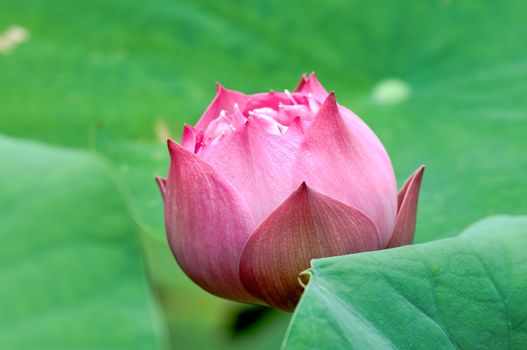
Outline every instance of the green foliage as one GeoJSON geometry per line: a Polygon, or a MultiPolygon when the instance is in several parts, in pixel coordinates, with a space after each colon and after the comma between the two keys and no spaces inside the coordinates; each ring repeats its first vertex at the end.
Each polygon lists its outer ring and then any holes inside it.
{"type": "Polygon", "coordinates": [[[72,151],[1,137],[0,142],[1,185],[0,248],[0,349],[62,349],[85,348],[138,349],[160,349],[162,344],[161,326],[147,285],[138,242],[133,224],[128,218],[115,186],[108,176],[105,168],[94,156],[84,152],[72,151]]]}
{"type": "Polygon", "coordinates": [[[286,349],[522,349],[527,343],[527,281],[525,277],[527,273],[527,217],[495,217],[477,223],[459,237],[395,249],[317,260],[313,260],[311,279],[294,316],[284,345],[286,349]]]}

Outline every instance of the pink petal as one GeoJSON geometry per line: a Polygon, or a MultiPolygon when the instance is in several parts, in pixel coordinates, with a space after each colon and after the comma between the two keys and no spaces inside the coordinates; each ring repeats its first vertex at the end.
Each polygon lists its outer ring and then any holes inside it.
{"type": "Polygon", "coordinates": [[[241,110],[240,109],[238,104],[235,104],[233,109],[232,118],[232,122],[233,126],[235,129],[243,125],[247,120],[247,118],[243,115],[241,110]]]}
{"type": "Polygon", "coordinates": [[[192,152],[196,152],[197,134],[196,130],[192,127],[188,125],[184,125],[183,133],[182,135],[181,146],[188,150],[192,152]]]}
{"type": "Polygon", "coordinates": [[[348,116],[344,118],[340,112],[332,92],[323,104],[320,110],[306,132],[299,151],[294,177],[298,181],[306,180],[315,190],[337,199],[364,212],[377,226],[383,245],[387,243],[393,231],[397,209],[397,188],[391,162],[384,148],[378,139],[368,127],[357,117],[348,116]]]}
{"type": "Polygon", "coordinates": [[[407,180],[401,190],[398,196],[398,212],[394,231],[390,240],[386,248],[392,248],[412,244],[414,237],[416,222],[418,199],[422,178],[425,168],[424,166],[420,166],[407,180]]]}
{"type": "Polygon", "coordinates": [[[243,284],[250,293],[274,307],[287,311],[293,311],[304,289],[298,284],[298,275],[309,267],[311,259],[375,250],[380,248],[380,242],[375,225],[367,216],[358,210],[343,203],[310,189],[306,184],[302,183],[299,188],[264,221],[251,236],[242,253],[240,264],[240,274],[243,284]]]}
{"type": "Polygon", "coordinates": [[[280,109],[280,105],[308,105],[308,99],[304,95],[295,93],[283,92],[274,92],[262,93],[257,93],[249,96],[249,99],[245,107],[247,111],[255,109],[264,108],[270,108],[277,111],[280,109]]]}
{"type": "Polygon", "coordinates": [[[300,117],[295,117],[297,118],[294,118],[284,135],[284,138],[291,138],[293,143],[300,145],[305,133],[306,125],[305,127],[306,122],[302,121],[300,117]]]}
{"type": "Polygon", "coordinates": [[[239,259],[243,246],[256,225],[244,200],[234,188],[196,155],[169,139],[168,143],[171,159],[165,195],[165,222],[169,244],[176,259],[181,267],[192,280],[206,290],[218,296],[238,301],[251,302],[256,301],[242,286],[239,276],[239,259]]]}
{"type": "Polygon", "coordinates": [[[294,92],[305,94],[311,94],[320,104],[328,97],[328,93],[316,77],[314,73],[311,73],[307,78],[304,73],[298,85],[295,89],[294,92]]]}
{"type": "Polygon", "coordinates": [[[203,159],[235,187],[246,201],[253,214],[257,225],[288,196],[294,189],[291,173],[300,139],[267,133],[266,130],[262,130],[258,120],[253,119],[226,137],[208,152],[203,155],[203,159]]]}
{"type": "Polygon", "coordinates": [[[160,190],[163,200],[165,200],[166,188],[166,186],[167,180],[162,178],[158,176],[155,176],[155,179],[158,186],[160,190]]]}
{"type": "Polygon", "coordinates": [[[236,91],[225,89],[219,82],[217,85],[217,92],[213,100],[204,113],[198,122],[195,127],[198,132],[204,132],[212,120],[216,119],[220,114],[223,109],[229,115],[233,113],[235,104],[237,104],[239,109],[244,110],[249,97],[242,93],[236,91]]]}
{"type": "Polygon", "coordinates": [[[308,80],[308,78],[304,72],[301,77],[299,82],[298,83],[296,87],[293,91],[296,92],[301,92],[305,85],[308,80]]]}

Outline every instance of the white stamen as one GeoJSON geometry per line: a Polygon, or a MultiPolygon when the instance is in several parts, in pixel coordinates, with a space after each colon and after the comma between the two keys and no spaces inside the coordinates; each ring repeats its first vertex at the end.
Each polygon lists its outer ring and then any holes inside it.
{"type": "Polygon", "coordinates": [[[286,95],[287,95],[294,105],[298,104],[297,103],[294,99],[292,95],[291,94],[288,89],[285,89],[284,91],[286,95]]]}

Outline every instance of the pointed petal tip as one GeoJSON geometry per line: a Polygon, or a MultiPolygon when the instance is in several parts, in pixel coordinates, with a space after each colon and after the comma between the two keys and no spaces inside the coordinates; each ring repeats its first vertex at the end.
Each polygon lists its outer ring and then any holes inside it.
{"type": "Polygon", "coordinates": [[[303,200],[307,200],[308,197],[310,193],[310,189],[308,185],[307,185],[305,181],[302,181],[302,182],[297,188],[291,195],[290,197],[295,197],[299,199],[300,201],[300,198],[303,198],[303,200]]]}
{"type": "Polygon", "coordinates": [[[336,99],[334,91],[331,91],[326,98],[324,102],[324,103],[329,102],[327,103],[331,102],[336,104],[336,99]]]}
{"type": "Polygon", "coordinates": [[[169,138],[167,140],[167,146],[170,154],[172,155],[180,146],[177,142],[169,138]]]}
{"type": "Polygon", "coordinates": [[[184,124],[183,129],[183,133],[182,138],[186,137],[184,136],[186,135],[187,137],[192,134],[196,133],[196,131],[194,127],[188,124],[184,124]]]}
{"type": "Polygon", "coordinates": [[[297,85],[293,91],[294,92],[300,92],[308,81],[308,76],[307,78],[306,73],[303,73],[300,78],[299,83],[298,81],[297,85]]]}
{"type": "Polygon", "coordinates": [[[171,161],[175,161],[176,159],[182,155],[182,152],[188,152],[193,154],[193,152],[191,152],[186,149],[175,141],[169,138],[168,140],[167,138],[167,144],[171,161]]]}
{"type": "Polygon", "coordinates": [[[187,124],[184,125],[184,126],[180,144],[182,147],[194,153],[196,146],[197,133],[195,129],[191,126],[187,124]]]}
{"type": "Polygon", "coordinates": [[[314,72],[311,72],[309,75],[303,74],[301,78],[299,83],[295,89],[295,92],[304,93],[308,94],[308,93],[312,94],[319,103],[321,103],[324,101],[328,94],[326,90],[317,78],[314,72]]]}
{"type": "Polygon", "coordinates": [[[422,179],[426,167],[422,164],[406,181],[398,195],[398,211],[394,231],[386,248],[392,248],[412,244],[414,239],[416,224],[418,202],[422,179]]]}
{"type": "Polygon", "coordinates": [[[165,199],[166,187],[167,179],[165,179],[159,176],[155,176],[155,180],[158,186],[162,196],[163,200],[165,199]]]}
{"type": "Polygon", "coordinates": [[[315,117],[315,119],[316,119],[318,115],[322,115],[328,113],[332,114],[333,115],[338,115],[340,118],[340,114],[336,100],[334,92],[332,90],[325,99],[320,108],[320,109],[315,117]]]}
{"type": "Polygon", "coordinates": [[[420,188],[421,183],[423,175],[426,169],[426,166],[424,165],[420,165],[416,171],[412,174],[413,180],[414,178],[413,182],[415,183],[418,188],[420,188]]]}
{"type": "Polygon", "coordinates": [[[422,176],[422,175],[426,169],[426,166],[424,165],[420,165],[414,172],[411,176],[422,176]]]}
{"type": "Polygon", "coordinates": [[[217,81],[215,84],[216,86],[216,97],[219,97],[221,94],[226,93],[241,93],[239,92],[234,90],[228,89],[230,88],[225,87],[225,85],[217,81]]]}

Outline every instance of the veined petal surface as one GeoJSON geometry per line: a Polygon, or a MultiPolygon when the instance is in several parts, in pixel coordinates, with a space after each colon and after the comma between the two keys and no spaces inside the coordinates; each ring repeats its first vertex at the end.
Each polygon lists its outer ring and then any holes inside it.
{"type": "Polygon", "coordinates": [[[256,301],[242,286],[239,276],[239,261],[242,248],[255,227],[254,220],[246,203],[237,191],[210,166],[193,153],[169,139],[168,143],[171,159],[168,177],[165,187],[165,219],[168,241],[175,257],[181,267],[193,281],[212,294],[237,301],[252,302],[256,301]]]}
{"type": "Polygon", "coordinates": [[[394,227],[397,210],[397,188],[391,162],[382,144],[365,123],[351,113],[346,117],[341,114],[333,93],[331,93],[324,102],[315,118],[307,130],[299,150],[293,177],[298,181],[306,181],[314,189],[360,210],[373,220],[377,227],[383,244],[388,243],[394,227]]]}
{"type": "Polygon", "coordinates": [[[261,222],[295,189],[292,174],[292,169],[301,138],[297,137],[287,137],[270,133],[263,129],[255,117],[224,139],[207,153],[203,155],[203,159],[232,184],[240,193],[246,201],[253,214],[256,224],[261,222]]]}
{"type": "Polygon", "coordinates": [[[245,288],[252,294],[272,306],[287,311],[293,311],[303,291],[298,279],[300,273],[309,268],[311,259],[376,250],[380,248],[380,241],[375,224],[362,212],[341,202],[310,189],[306,184],[302,183],[299,188],[262,223],[251,236],[243,251],[240,263],[240,275],[245,288]]]}

